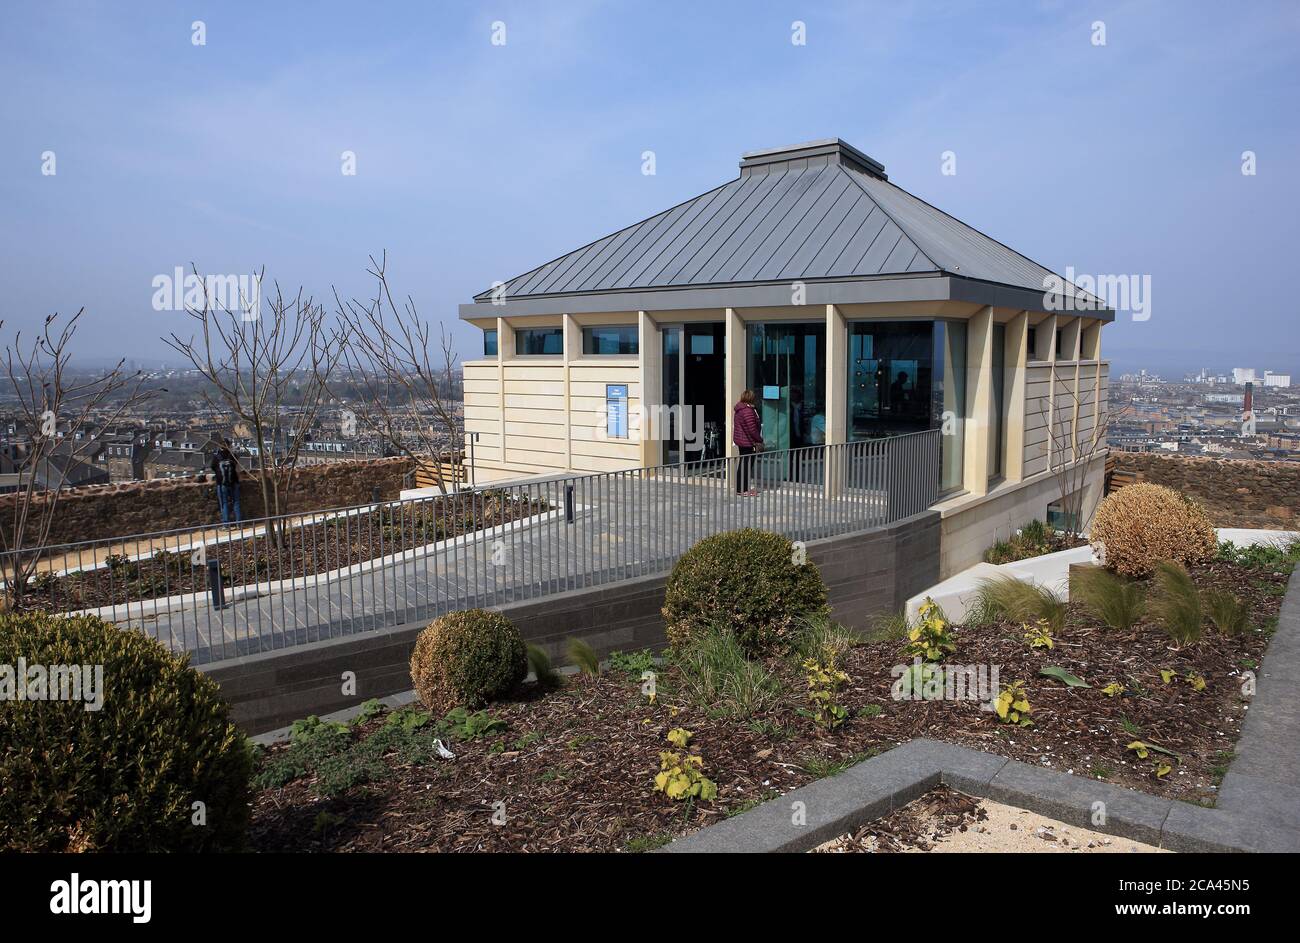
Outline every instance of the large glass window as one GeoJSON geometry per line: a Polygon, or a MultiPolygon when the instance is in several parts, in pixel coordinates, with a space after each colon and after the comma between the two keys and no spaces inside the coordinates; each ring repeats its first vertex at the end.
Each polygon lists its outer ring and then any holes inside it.
{"type": "Polygon", "coordinates": [[[931,427],[932,322],[854,322],[849,328],[849,440],[853,441],[923,430],[931,427]]]}
{"type": "Polygon", "coordinates": [[[584,327],[582,331],[583,341],[583,354],[588,355],[636,355],[638,351],[638,327],[634,325],[619,325],[613,326],[584,327]]]}
{"type": "Polygon", "coordinates": [[[1005,391],[1005,363],[1006,329],[1004,324],[994,324],[992,334],[992,378],[991,426],[988,444],[988,477],[992,479],[1001,477],[1003,473],[1005,391]]]}
{"type": "Polygon", "coordinates": [[[563,354],[563,328],[552,328],[520,329],[515,331],[515,355],[556,355],[563,354]]]}
{"type": "MultiPolygon", "coordinates": [[[[754,391],[759,411],[765,450],[796,449],[825,444],[826,440],[826,404],[825,323],[821,322],[777,324],[759,322],[748,327],[749,359],[746,386],[754,391]]],[[[788,469],[772,468],[765,473],[804,480],[820,477],[820,463],[806,455],[792,459],[788,469]]]]}
{"type": "Polygon", "coordinates": [[[883,437],[936,428],[942,429],[942,462],[941,489],[948,492],[962,485],[966,370],[966,325],[961,322],[933,321],[862,321],[849,324],[848,406],[849,410],[847,435],[850,441],[883,437]]]}
{"type": "Polygon", "coordinates": [[[941,440],[942,460],[940,482],[941,491],[959,490],[963,481],[967,367],[967,326],[964,322],[936,321],[934,328],[934,364],[932,398],[932,410],[942,431],[941,440]]]}
{"type": "Polygon", "coordinates": [[[483,333],[483,352],[485,357],[496,357],[498,353],[498,331],[495,329],[485,329],[483,333]]]}

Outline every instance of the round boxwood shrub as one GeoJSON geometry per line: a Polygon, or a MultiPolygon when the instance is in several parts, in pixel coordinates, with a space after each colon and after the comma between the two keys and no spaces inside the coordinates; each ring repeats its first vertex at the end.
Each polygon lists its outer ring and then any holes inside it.
{"type": "Polygon", "coordinates": [[[45,852],[84,851],[107,852],[232,851],[244,848],[249,817],[249,781],[252,759],[249,743],[232,722],[216,683],[142,633],[87,616],[61,617],[40,613],[0,613],[0,851],[45,852]],[[73,688],[68,667],[84,682],[88,665],[90,685],[73,688]],[[45,700],[36,685],[42,670],[47,678],[45,700]],[[93,693],[100,707],[87,711],[87,698],[93,693]],[[81,700],[53,700],[60,690],[81,700]]]}
{"type": "Polygon", "coordinates": [[[750,528],[710,536],[698,542],[677,561],[667,581],[663,613],[669,642],[679,648],[704,629],[717,627],[730,629],[748,654],[761,654],[784,643],[803,617],[829,614],[827,589],[816,566],[795,551],[792,541],[778,534],[750,528]]]}
{"type": "Polygon", "coordinates": [[[1216,532],[1206,512],[1197,502],[1170,488],[1149,483],[1137,483],[1122,488],[1109,495],[1100,503],[1090,529],[1089,538],[1094,548],[1101,549],[1106,567],[1125,576],[1144,577],[1152,573],[1159,562],[1169,559],[1187,566],[1213,557],[1217,548],[1216,532]]]}
{"type": "Polygon", "coordinates": [[[411,676],[415,688],[426,708],[439,713],[458,707],[476,708],[507,693],[521,682],[527,674],[526,645],[510,620],[500,613],[481,609],[448,613],[434,621],[418,635],[411,660],[411,676]]]}

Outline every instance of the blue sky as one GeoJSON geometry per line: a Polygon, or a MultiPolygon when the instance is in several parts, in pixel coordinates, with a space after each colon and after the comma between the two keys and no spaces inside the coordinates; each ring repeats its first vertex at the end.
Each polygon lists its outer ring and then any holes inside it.
{"type": "MultiPolygon", "coordinates": [[[[193,262],[206,272],[248,272],[265,264],[269,276],[325,297],[366,291],[366,256],[387,249],[394,283],[428,315],[455,323],[456,306],[487,286],[733,178],[740,152],[838,135],[884,163],[893,181],[1056,271],[1152,276],[1151,320],[1108,328],[1105,349],[1118,366],[1251,366],[1300,372],[1300,312],[1290,288],[1300,241],[1300,3],[951,2],[633,2],[59,3],[8,5],[0,34],[0,312],[7,336],[53,312],[88,308],[77,349],[83,357],[167,358],[158,336],[177,327],[184,315],[152,310],[152,278],[193,262]],[[1244,150],[1257,154],[1257,175],[1240,173],[1244,150]],[[344,150],[356,153],[356,176],[340,173],[344,150]],[[790,42],[795,20],[806,22],[807,45],[790,42]],[[506,45],[491,44],[493,21],[506,23],[506,45]],[[44,151],[56,153],[57,174],[41,175],[44,151]],[[656,154],[657,174],[640,173],[645,149],[656,154]],[[956,175],[940,173],[945,150],[956,153],[956,175]],[[206,46],[190,42],[195,19],[206,25],[206,46]],[[1092,44],[1094,21],[1105,23],[1106,45],[1092,44]]],[[[478,332],[457,325],[462,350],[475,351],[478,332]]]]}

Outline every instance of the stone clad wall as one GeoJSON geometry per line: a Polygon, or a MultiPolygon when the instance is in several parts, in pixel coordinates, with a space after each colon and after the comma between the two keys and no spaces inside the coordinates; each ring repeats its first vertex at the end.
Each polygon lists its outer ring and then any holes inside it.
{"type": "Polygon", "coordinates": [[[1244,460],[1228,460],[1147,453],[1112,453],[1118,471],[1141,473],[1146,481],[1175,489],[1192,497],[1204,505],[1216,526],[1300,530],[1300,462],[1267,462],[1244,460]]]}
{"type": "MultiPolygon", "coordinates": [[[[66,491],[59,499],[48,546],[111,537],[119,537],[212,524],[219,520],[214,483],[187,479],[167,479],[85,487],[66,491]]],[[[381,499],[396,499],[412,463],[408,458],[399,457],[366,461],[349,461],[301,467],[297,470],[285,511],[305,511],[351,506],[369,502],[376,487],[381,499]]],[[[246,476],[241,484],[241,508],[244,518],[264,516],[260,487],[256,481],[246,476]]],[[[0,525],[12,529],[15,503],[20,495],[0,495],[0,525]]]]}

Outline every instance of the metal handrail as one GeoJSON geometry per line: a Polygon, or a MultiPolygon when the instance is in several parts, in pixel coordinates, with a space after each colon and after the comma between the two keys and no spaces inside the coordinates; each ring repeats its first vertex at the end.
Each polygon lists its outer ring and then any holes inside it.
{"type": "Polygon", "coordinates": [[[940,432],[928,430],[884,438],[579,475],[509,482],[420,498],[278,515],[230,530],[183,528],[47,547],[40,572],[28,588],[31,603],[57,611],[87,611],[145,632],[200,663],[427,619],[454,609],[495,606],[667,571],[686,549],[707,535],[756,526],[804,541],[881,527],[928,509],[939,493],[940,432]],[[753,496],[736,494],[746,475],[755,486],[753,496]]]}

